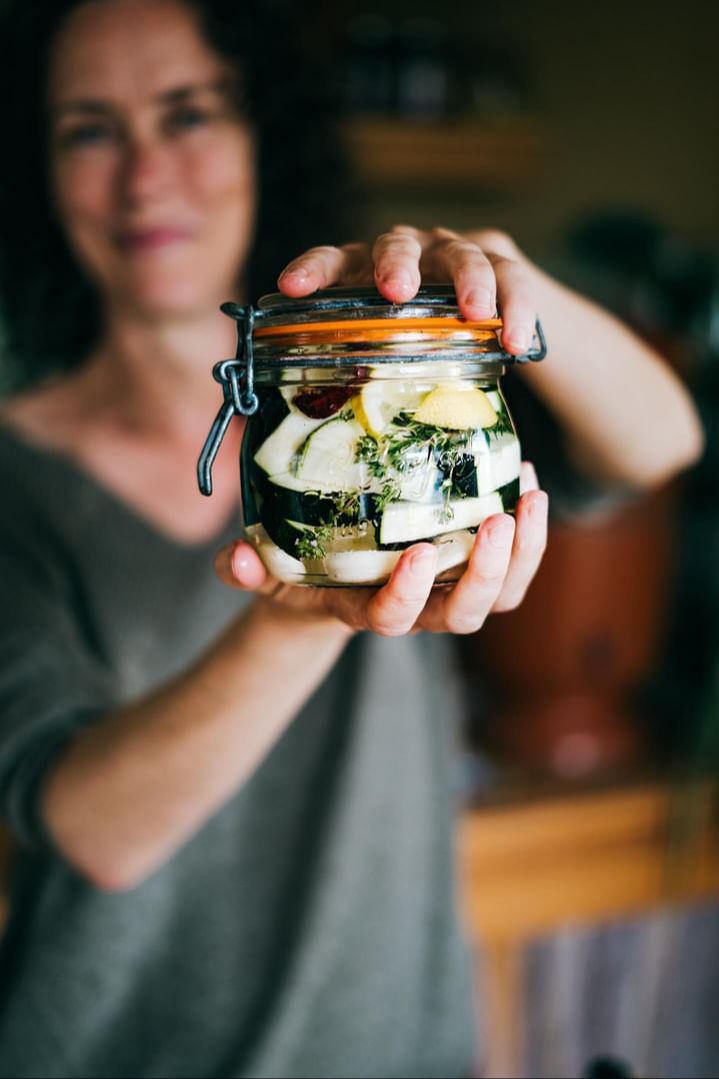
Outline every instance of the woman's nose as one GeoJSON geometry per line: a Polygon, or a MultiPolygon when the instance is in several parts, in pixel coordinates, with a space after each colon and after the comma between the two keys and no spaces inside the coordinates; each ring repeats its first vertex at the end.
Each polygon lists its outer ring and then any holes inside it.
{"type": "Polygon", "coordinates": [[[171,150],[156,140],[144,139],[136,139],[128,142],[119,176],[119,194],[124,203],[134,206],[162,197],[171,187],[174,175],[171,150]]]}

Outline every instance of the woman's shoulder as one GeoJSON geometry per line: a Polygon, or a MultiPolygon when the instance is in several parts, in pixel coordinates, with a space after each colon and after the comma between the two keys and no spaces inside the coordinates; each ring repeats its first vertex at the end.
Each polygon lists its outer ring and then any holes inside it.
{"type": "Polygon", "coordinates": [[[66,526],[76,514],[79,483],[71,466],[73,445],[71,428],[75,411],[63,380],[58,379],[40,384],[0,402],[0,484],[3,494],[3,511],[0,517],[0,549],[6,557],[10,551],[23,558],[34,550],[41,551],[44,558],[53,557],[66,526]]]}
{"type": "Polygon", "coordinates": [[[71,448],[76,410],[71,384],[65,379],[53,379],[14,395],[0,402],[0,426],[24,442],[44,450],[66,450],[71,448]]]}

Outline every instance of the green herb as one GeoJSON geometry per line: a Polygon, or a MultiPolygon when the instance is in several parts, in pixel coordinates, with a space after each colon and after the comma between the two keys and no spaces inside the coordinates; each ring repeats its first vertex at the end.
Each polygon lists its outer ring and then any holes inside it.
{"type": "Polygon", "coordinates": [[[465,435],[432,425],[416,422],[409,413],[400,413],[393,421],[387,444],[387,457],[392,467],[399,471],[406,471],[406,458],[410,452],[426,451],[428,457],[431,452],[439,457],[449,455],[456,458],[466,446],[467,440],[465,435]]]}
{"type": "Polygon", "coordinates": [[[333,527],[328,524],[313,526],[298,522],[289,521],[289,523],[301,533],[295,542],[295,547],[298,558],[305,560],[320,559],[326,556],[326,546],[333,534],[333,527]]]}
{"type": "Polygon", "coordinates": [[[503,434],[514,434],[514,432],[509,415],[503,408],[498,414],[497,422],[491,427],[485,429],[488,437],[497,437],[503,434]]]}
{"type": "Polygon", "coordinates": [[[383,478],[386,474],[386,465],[380,460],[379,451],[379,445],[376,439],[370,435],[365,435],[358,440],[355,458],[356,462],[366,464],[369,475],[378,478],[383,478]]]}
{"type": "Polygon", "coordinates": [[[345,519],[356,520],[359,518],[360,502],[360,493],[357,489],[353,491],[341,492],[335,493],[330,496],[332,500],[334,513],[333,520],[328,522],[328,524],[338,524],[338,519],[345,519]]]}
{"type": "Polygon", "coordinates": [[[400,487],[398,481],[393,478],[388,478],[383,484],[381,489],[374,497],[375,508],[378,513],[382,513],[389,504],[399,500],[400,496],[400,487]]]}
{"type": "Polygon", "coordinates": [[[409,414],[402,413],[394,420],[388,441],[387,456],[393,467],[399,472],[407,471],[407,460],[410,455],[426,459],[433,455],[445,477],[441,486],[443,505],[436,513],[440,524],[448,523],[454,516],[450,501],[454,486],[454,474],[461,456],[466,453],[468,440],[465,434],[431,425],[416,422],[409,414]]]}

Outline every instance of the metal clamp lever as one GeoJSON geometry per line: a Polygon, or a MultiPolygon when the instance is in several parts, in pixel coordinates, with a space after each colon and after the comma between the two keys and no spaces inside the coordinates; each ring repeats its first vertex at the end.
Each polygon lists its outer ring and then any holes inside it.
{"type": "Polygon", "coordinates": [[[223,312],[236,320],[238,325],[238,340],[236,358],[218,362],[213,369],[213,377],[223,388],[223,403],[213,423],[198,459],[197,471],[198,483],[201,493],[207,496],[212,495],[212,467],[233,415],[250,416],[257,411],[259,404],[257,396],[254,391],[254,363],[252,337],[255,311],[251,306],[244,307],[233,303],[224,303],[221,308],[223,312]]]}

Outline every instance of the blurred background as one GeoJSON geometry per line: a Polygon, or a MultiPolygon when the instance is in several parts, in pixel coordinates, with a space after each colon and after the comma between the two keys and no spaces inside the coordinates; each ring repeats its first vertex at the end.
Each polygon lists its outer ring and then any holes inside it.
{"type": "Polygon", "coordinates": [[[320,0],[307,24],[310,48],[336,68],[337,107],[347,155],[352,238],[374,235],[398,222],[465,230],[491,226],[508,231],[528,254],[560,279],[599,299],[654,344],[688,383],[704,417],[709,446],[701,464],[667,489],[640,499],[556,506],[545,563],[524,605],[456,646],[465,700],[467,747],[457,779],[463,810],[458,834],[465,916],[476,947],[480,1036],[479,1067],[487,1076],[719,1075],[719,833],[715,825],[715,777],[719,771],[719,471],[719,151],[718,8],[697,1],[646,4],[496,3],[320,0]]]}
{"type": "Polygon", "coordinates": [[[700,407],[708,433],[708,451],[698,467],[665,490],[640,499],[556,505],[546,560],[525,604],[456,647],[465,692],[468,746],[458,783],[465,808],[459,833],[464,906],[477,949],[480,1066],[486,1075],[559,1076],[596,1075],[711,1076],[719,1074],[719,1033],[715,1019],[719,977],[719,836],[715,830],[714,776],[719,765],[719,529],[716,431],[719,413],[719,83],[714,52],[719,30],[718,9],[697,2],[599,5],[461,2],[449,6],[392,0],[381,5],[346,0],[327,4],[311,32],[317,55],[338,58],[337,90],[357,234],[370,236],[398,222],[463,229],[501,227],[550,272],[605,304],[652,342],[688,383],[700,407]]]}

